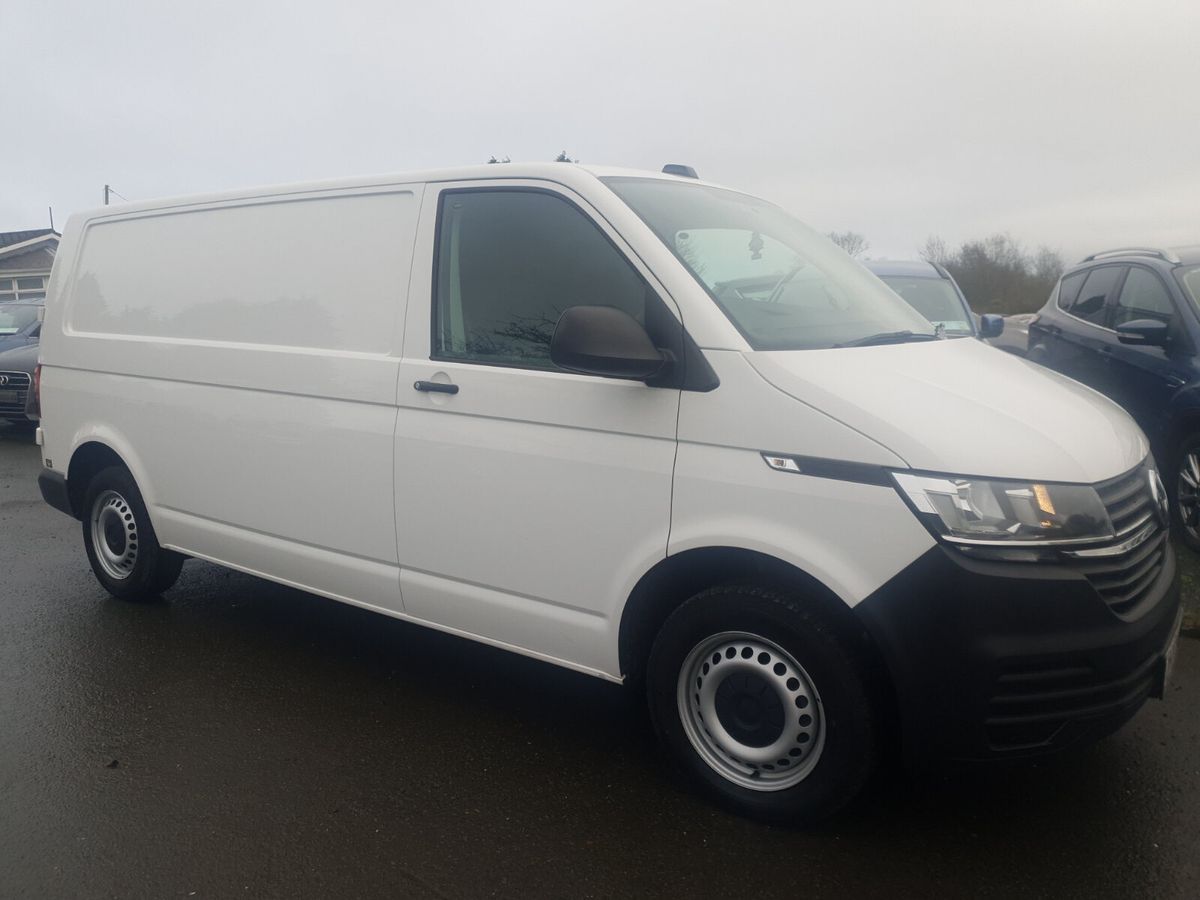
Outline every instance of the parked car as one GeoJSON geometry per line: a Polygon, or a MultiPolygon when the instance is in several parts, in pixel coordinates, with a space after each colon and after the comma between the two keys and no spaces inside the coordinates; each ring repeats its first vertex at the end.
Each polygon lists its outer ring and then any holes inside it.
{"type": "Polygon", "coordinates": [[[1029,327],[1029,358],[1096,389],[1124,407],[1143,428],[1165,473],[1179,534],[1190,547],[1200,551],[1200,356],[1200,247],[1170,249],[1130,248],[1091,254],[1063,275],[1054,292],[1029,327]]]}
{"type": "Polygon", "coordinates": [[[37,344],[41,328],[40,317],[43,301],[11,301],[0,303],[0,352],[32,343],[37,344]]]}
{"type": "Polygon", "coordinates": [[[988,341],[994,346],[1018,356],[1025,356],[1028,348],[1028,334],[1029,324],[1036,316],[1032,313],[1022,313],[1004,316],[1004,325],[1001,333],[988,341]]]}
{"type": "Polygon", "coordinates": [[[982,338],[994,338],[1004,330],[1004,318],[997,315],[977,316],[971,309],[964,295],[950,273],[941,265],[923,260],[905,261],[871,260],[863,264],[935,326],[941,326],[946,337],[976,336],[982,338]]]}
{"type": "Polygon", "coordinates": [[[0,419],[15,424],[28,424],[36,419],[36,412],[32,406],[33,395],[31,389],[39,352],[38,344],[34,343],[0,352],[0,419]]]}
{"type": "Polygon", "coordinates": [[[972,340],[943,340],[920,314],[825,238],[770,203],[685,176],[552,163],[435,171],[122,205],[71,216],[52,275],[41,349],[41,493],[51,505],[81,520],[84,549],[99,583],[115,597],[137,600],[168,590],[192,556],[610,680],[644,686],[652,721],[669,755],[703,792],[748,815],[805,822],[830,814],[859,793],[885,757],[1012,758],[1079,745],[1117,727],[1164,687],[1180,618],[1179,585],[1155,469],[1142,433],[1125,412],[1081,386],[972,340]],[[355,234],[354,254],[329,252],[355,234]]]}

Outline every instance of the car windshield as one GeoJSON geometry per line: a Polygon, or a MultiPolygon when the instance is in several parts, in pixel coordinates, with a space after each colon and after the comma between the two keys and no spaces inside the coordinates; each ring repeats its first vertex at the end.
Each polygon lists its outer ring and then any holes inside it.
{"type": "Polygon", "coordinates": [[[1200,307],[1200,266],[1195,266],[1190,268],[1176,270],[1176,274],[1178,279],[1185,288],[1192,302],[1198,307],[1200,307]]]}
{"type": "Polygon", "coordinates": [[[39,306],[10,306],[0,305],[0,336],[14,334],[37,322],[39,306]]]}
{"type": "Polygon", "coordinates": [[[880,279],[935,326],[941,325],[948,336],[966,336],[974,333],[966,311],[952,284],[946,279],[933,277],[878,275],[880,279]]]}
{"type": "Polygon", "coordinates": [[[933,338],[934,332],[929,322],[833,243],[772,204],[745,194],[698,184],[647,178],[612,177],[603,181],[647,223],[700,283],[755,350],[796,350],[933,338]]]}

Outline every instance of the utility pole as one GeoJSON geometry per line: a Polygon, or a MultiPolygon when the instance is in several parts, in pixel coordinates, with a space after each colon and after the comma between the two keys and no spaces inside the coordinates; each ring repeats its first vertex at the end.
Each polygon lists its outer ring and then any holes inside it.
{"type": "Polygon", "coordinates": [[[110,185],[106,184],[104,186],[104,204],[105,206],[109,205],[110,193],[111,190],[110,185]]]}

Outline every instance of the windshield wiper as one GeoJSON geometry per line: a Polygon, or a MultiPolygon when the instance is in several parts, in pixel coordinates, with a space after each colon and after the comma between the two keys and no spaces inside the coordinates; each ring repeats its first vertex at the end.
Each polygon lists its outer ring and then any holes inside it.
{"type": "Polygon", "coordinates": [[[941,339],[937,334],[917,333],[910,330],[892,332],[882,332],[839,344],[835,344],[833,348],[841,348],[913,342],[929,341],[941,339]]]}

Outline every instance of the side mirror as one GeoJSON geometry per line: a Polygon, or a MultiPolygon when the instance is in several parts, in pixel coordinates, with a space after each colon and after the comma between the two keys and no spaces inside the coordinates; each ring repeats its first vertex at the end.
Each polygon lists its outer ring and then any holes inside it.
{"type": "Polygon", "coordinates": [[[979,338],[984,339],[997,337],[1004,332],[1005,324],[1004,316],[994,314],[985,314],[980,317],[979,328],[979,338]]]}
{"type": "Polygon", "coordinates": [[[1169,326],[1165,323],[1157,320],[1147,319],[1137,319],[1118,325],[1116,329],[1119,341],[1123,344],[1149,346],[1165,346],[1168,340],[1169,326]]]}
{"type": "Polygon", "coordinates": [[[614,378],[645,380],[657,374],[667,361],[663,353],[657,349],[642,325],[625,312],[612,307],[596,306],[576,306],[566,310],[559,318],[550,345],[551,360],[558,366],[569,371],[614,378]]]}

